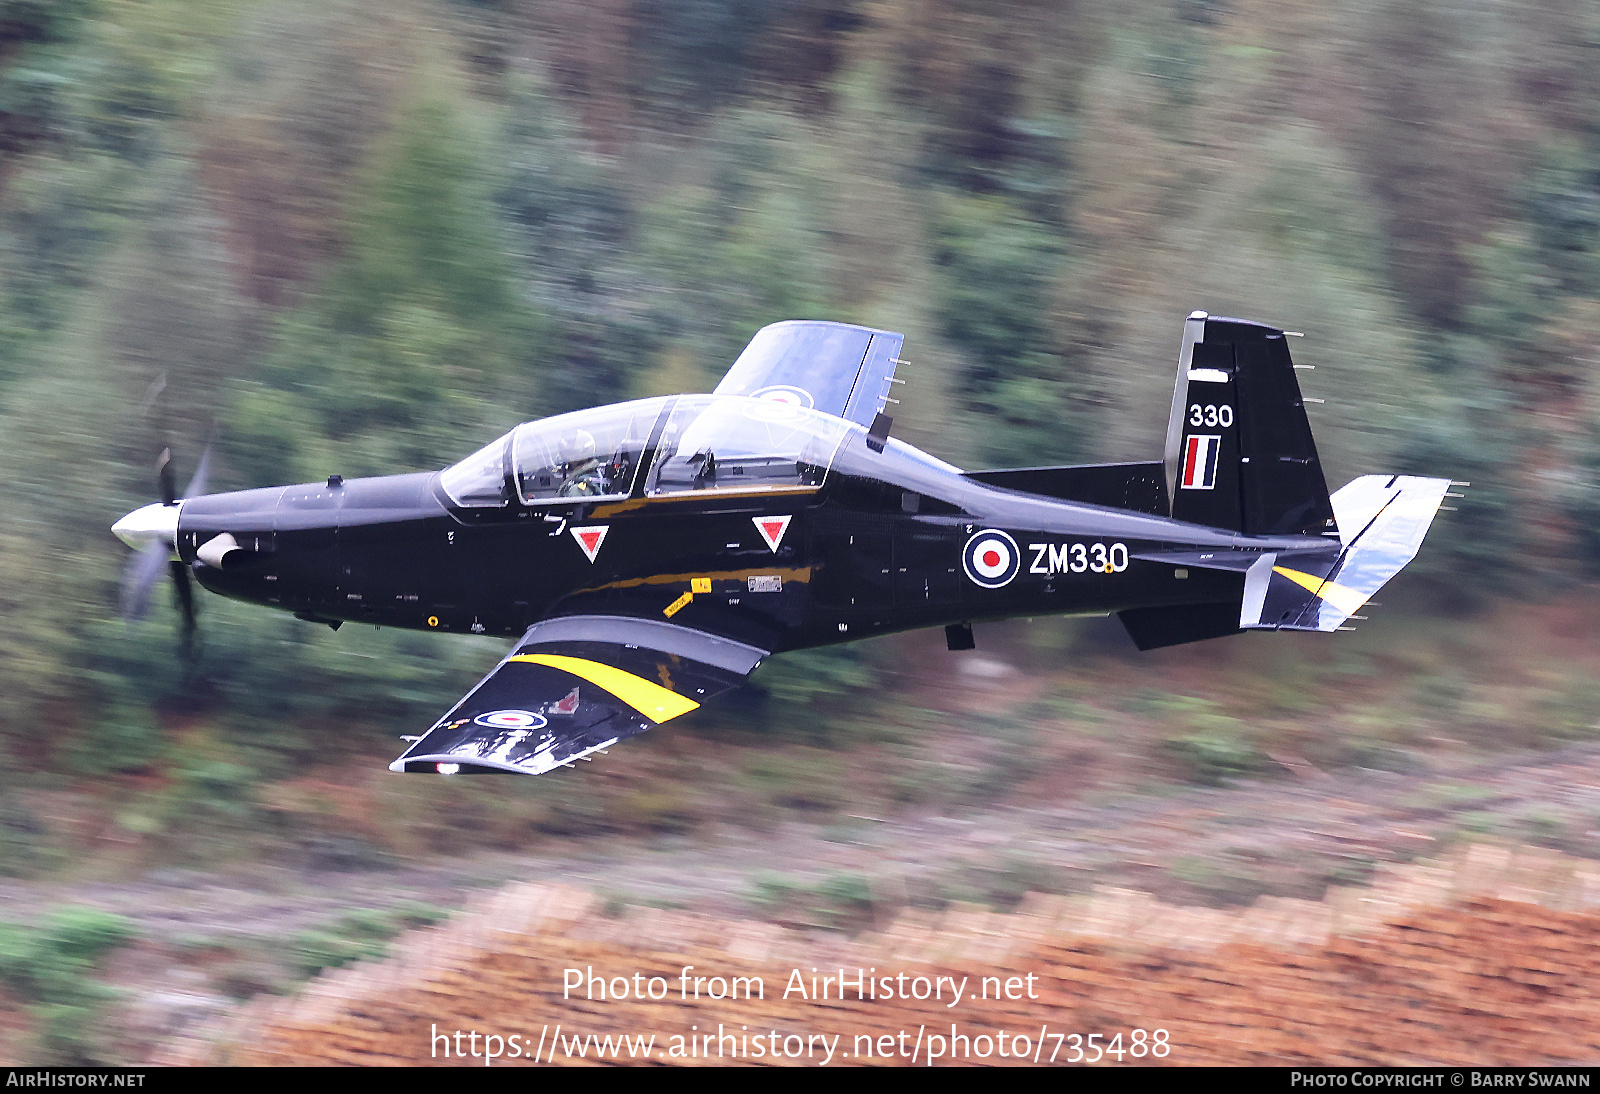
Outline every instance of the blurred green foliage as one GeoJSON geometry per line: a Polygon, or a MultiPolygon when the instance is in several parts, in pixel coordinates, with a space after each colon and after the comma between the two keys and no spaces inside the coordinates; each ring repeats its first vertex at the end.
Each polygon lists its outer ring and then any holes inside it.
{"type": "Polygon", "coordinates": [[[517,299],[497,220],[477,167],[482,155],[462,133],[463,119],[446,103],[427,99],[398,118],[396,140],[349,220],[347,251],[306,303],[283,317],[255,379],[244,385],[226,429],[231,455],[261,485],[324,477],[335,467],[347,475],[390,473],[393,469],[441,467],[490,434],[505,412],[490,402],[535,357],[537,314],[517,299]]]}
{"type": "Polygon", "coordinates": [[[1518,188],[1519,216],[1492,235],[1475,251],[1481,270],[1481,292],[1469,313],[1474,331],[1504,353],[1520,368],[1544,373],[1570,365],[1547,345],[1548,326],[1557,320],[1566,305],[1575,299],[1593,299],[1600,291],[1600,129],[1586,135],[1558,137],[1545,147],[1518,188]]]}
{"type": "Polygon", "coordinates": [[[89,20],[99,6],[94,0],[13,0],[0,7],[0,40],[13,48],[0,70],[0,153],[12,162],[27,154],[34,168],[8,181],[7,215],[0,217],[0,254],[5,274],[0,289],[0,386],[26,368],[29,344],[60,326],[92,279],[93,264],[123,227],[131,196],[138,192],[133,173],[149,164],[164,139],[163,127],[176,116],[179,89],[137,40],[98,35],[89,20]]]}
{"type": "Polygon", "coordinates": [[[302,977],[310,977],[330,968],[338,968],[357,960],[381,958],[387,955],[389,941],[406,930],[435,925],[448,917],[448,911],[427,905],[413,902],[390,909],[356,909],[345,913],[322,929],[300,932],[290,943],[293,969],[302,977]]]}
{"type": "Polygon", "coordinates": [[[806,883],[780,874],[768,873],[755,876],[748,900],[766,917],[836,930],[857,930],[870,924],[881,899],[876,893],[873,879],[859,874],[842,873],[829,875],[814,883],[806,883]]]}
{"type": "Polygon", "coordinates": [[[1268,758],[1254,741],[1251,729],[1240,720],[1220,711],[1216,703],[1200,698],[1155,693],[1148,698],[1149,710],[1177,717],[1187,731],[1170,735],[1162,743],[1162,749],[1177,765],[1184,779],[1201,785],[1222,786],[1229,779],[1259,773],[1268,768],[1268,758]]]}
{"type": "Polygon", "coordinates": [[[1272,889],[1263,870],[1245,856],[1224,853],[1210,856],[1188,855],[1176,858],[1170,867],[1172,877],[1195,891],[1209,906],[1247,906],[1272,889]]]}
{"type": "Polygon", "coordinates": [[[999,197],[963,195],[945,197],[935,224],[934,261],[940,269],[941,303],[945,335],[968,352],[975,363],[964,378],[974,409],[993,423],[982,453],[988,463],[1009,466],[1067,463],[1084,455],[1084,430],[1074,396],[1081,394],[1052,347],[1047,324],[1047,294],[1061,261],[1061,240],[999,197]]]}
{"type": "Polygon", "coordinates": [[[778,707],[777,716],[797,721],[805,719],[809,709],[815,702],[834,696],[849,694],[870,686],[876,678],[870,658],[859,644],[800,651],[766,661],[752,678],[752,685],[764,690],[778,707]]]}
{"type": "Polygon", "coordinates": [[[95,977],[107,954],[135,938],[132,924],[123,917],[90,908],[62,908],[37,927],[0,923],[0,984],[26,1005],[34,1022],[40,1057],[34,1062],[70,1065],[108,1064],[101,1054],[102,1006],[116,995],[95,977]]]}
{"type": "MultiPolygon", "coordinates": [[[[752,78],[752,62],[773,22],[798,5],[800,0],[643,0],[634,12],[644,61],[640,92],[662,112],[693,117],[732,101],[752,78]]],[[[850,5],[843,2],[836,7],[847,11],[850,5]]]]}

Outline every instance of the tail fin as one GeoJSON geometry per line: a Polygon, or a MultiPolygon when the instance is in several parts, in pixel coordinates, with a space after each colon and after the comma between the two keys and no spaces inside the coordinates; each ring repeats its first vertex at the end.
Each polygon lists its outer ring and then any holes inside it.
{"type": "Polygon", "coordinates": [[[1244,320],[1211,317],[1197,310],[1187,319],[1167,437],[1165,471],[1173,518],[1254,535],[1338,534],[1338,527],[1283,331],[1244,320]]]}

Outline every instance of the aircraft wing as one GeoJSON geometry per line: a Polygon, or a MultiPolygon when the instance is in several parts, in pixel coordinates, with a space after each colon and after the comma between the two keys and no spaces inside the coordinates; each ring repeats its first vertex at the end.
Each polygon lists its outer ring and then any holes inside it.
{"type": "Polygon", "coordinates": [[[556,618],[532,625],[505,660],[389,767],[392,771],[441,773],[501,771],[539,775],[698,708],[705,701],[741,685],[769,651],[667,622],[590,614],[556,618]]]}
{"type": "Polygon", "coordinates": [[[758,330],[713,393],[752,396],[794,402],[871,428],[878,413],[884,410],[903,341],[901,334],[834,322],[814,321],[785,321],[758,330]]]}

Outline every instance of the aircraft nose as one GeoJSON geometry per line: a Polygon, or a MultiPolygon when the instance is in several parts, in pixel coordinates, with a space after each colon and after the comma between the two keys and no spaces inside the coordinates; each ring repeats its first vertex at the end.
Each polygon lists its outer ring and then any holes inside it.
{"type": "Polygon", "coordinates": [[[181,502],[170,506],[159,503],[149,504],[126,514],[112,525],[111,531],[131,548],[140,549],[158,540],[172,546],[175,542],[181,502]]]}

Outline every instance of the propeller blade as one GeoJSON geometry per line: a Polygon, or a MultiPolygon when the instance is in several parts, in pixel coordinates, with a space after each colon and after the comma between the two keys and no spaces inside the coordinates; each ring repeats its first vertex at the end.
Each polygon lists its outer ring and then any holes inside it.
{"type": "Polygon", "coordinates": [[[183,617],[182,643],[185,656],[192,654],[196,625],[195,603],[191,582],[189,567],[181,561],[172,560],[169,565],[169,571],[173,579],[176,598],[183,617]]]}
{"type": "Polygon", "coordinates": [[[177,501],[175,474],[173,469],[170,448],[164,448],[158,458],[157,465],[157,475],[161,500],[164,505],[172,505],[177,501]]]}
{"type": "Polygon", "coordinates": [[[204,450],[196,470],[183,495],[184,500],[199,496],[204,495],[209,473],[212,448],[209,444],[204,450]]]}
{"type": "Polygon", "coordinates": [[[163,563],[168,560],[169,552],[167,545],[159,541],[152,543],[130,558],[125,570],[121,585],[122,602],[121,609],[123,617],[130,622],[136,622],[142,619],[148,607],[150,592],[160,575],[163,563]]]}
{"type": "MultiPolygon", "coordinates": [[[[121,584],[121,607],[124,618],[131,623],[143,618],[148,608],[151,589],[159,577],[162,562],[167,562],[176,604],[182,616],[181,640],[184,656],[192,660],[197,629],[196,608],[190,566],[172,557],[173,544],[170,538],[175,532],[161,530],[161,523],[139,510],[143,522],[126,518],[113,529],[131,544],[155,530],[157,537],[129,560],[121,584]]],[[[164,506],[175,506],[179,501],[170,447],[163,449],[158,458],[156,469],[161,501],[164,506]]],[[[183,495],[184,500],[205,494],[211,465],[212,445],[208,444],[183,495]]],[[[176,528],[176,514],[172,514],[171,527],[176,528]]]]}

